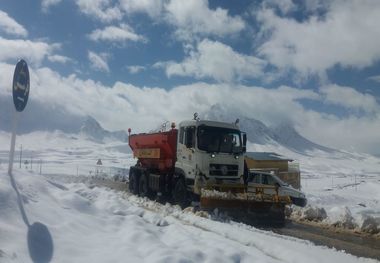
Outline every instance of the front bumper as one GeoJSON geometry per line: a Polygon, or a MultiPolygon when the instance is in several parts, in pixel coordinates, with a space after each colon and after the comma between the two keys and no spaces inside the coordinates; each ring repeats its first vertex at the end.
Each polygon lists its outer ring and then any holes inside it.
{"type": "Polygon", "coordinates": [[[307,203],[307,199],[305,198],[303,198],[291,197],[291,200],[294,205],[302,207],[305,207],[307,203]]]}

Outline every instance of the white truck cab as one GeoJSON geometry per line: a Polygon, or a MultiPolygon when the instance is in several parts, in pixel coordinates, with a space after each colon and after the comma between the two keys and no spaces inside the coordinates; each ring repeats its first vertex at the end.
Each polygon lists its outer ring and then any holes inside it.
{"type": "Polygon", "coordinates": [[[260,186],[264,188],[266,194],[275,194],[276,188],[279,196],[289,196],[291,199],[293,204],[302,207],[306,206],[307,200],[304,193],[294,188],[288,184],[284,182],[277,176],[271,173],[254,170],[249,170],[247,182],[248,184],[248,192],[251,189],[255,189],[260,186]],[[266,186],[275,186],[274,188],[270,187],[266,188],[266,186]]]}
{"type": "MultiPolygon", "coordinates": [[[[236,124],[220,122],[200,120],[185,121],[180,123],[178,129],[177,158],[175,166],[176,171],[179,171],[185,175],[186,180],[193,181],[194,185],[201,180],[202,182],[209,181],[217,181],[221,182],[228,181],[236,181],[240,183],[243,177],[244,171],[244,154],[246,150],[246,137],[245,133],[241,132],[236,124]]],[[[199,194],[197,189],[193,189],[195,193],[199,194]]]]}

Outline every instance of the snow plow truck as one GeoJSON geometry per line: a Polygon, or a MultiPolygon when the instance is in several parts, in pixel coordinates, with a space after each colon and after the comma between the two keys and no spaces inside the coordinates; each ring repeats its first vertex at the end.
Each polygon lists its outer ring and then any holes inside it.
{"type": "Polygon", "coordinates": [[[250,223],[283,225],[285,221],[285,205],[291,203],[290,198],[285,196],[279,196],[277,189],[270,189],[272,194],[267,194],[266,188],[277,188],[273,186],[248,188],[245,181],[247,170],[244,164],[244,154],[246,150],[246,134],[239,129],[237,123],[229,123],[200,120],[195,115],[194,120],[180,122],[178,129],[173,122],[170,130],[150,133],[131,134],[131,129],[129,129],[129,144],[137,161],[136,165],[130,167],[129,176],[129,189],[132,194],[153,199],[166,200],[179,205],[183,208],[195,204],[202,210],[223,212],[234,219],[243,222],[250,223]]]}

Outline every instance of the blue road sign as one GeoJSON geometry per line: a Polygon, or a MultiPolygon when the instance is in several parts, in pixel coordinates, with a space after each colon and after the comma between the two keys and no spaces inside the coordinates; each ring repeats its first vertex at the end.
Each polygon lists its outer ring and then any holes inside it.
{"type": "Polygon", "coordinates": [[[29,95],[30,85],[30,81],[29,72],[27,64],[24,60],[20,60],[16,65],[15,72],[14,70],[13,85],[13,99],[15,107],[18,112],[22,112],[24,109],[27,103],[29,95]]]}

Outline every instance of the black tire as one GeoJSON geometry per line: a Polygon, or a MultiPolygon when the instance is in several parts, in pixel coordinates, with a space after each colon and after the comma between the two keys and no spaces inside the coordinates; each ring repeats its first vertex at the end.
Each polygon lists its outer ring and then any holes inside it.
{"type": "Polygon", "coordinates": [[[132,194],[137,195],[139,194],[139,179],[137,171],[134,170],[130,172],[129,177],[129,190],[132,194]]]}
{"type": "Polygon", "coordinates": [[[283,205],[278,205],[280,206],[276,206],[272,207],[270,215],[272,221],[272,225],[275,227],[280,227],[278,228],[284,227],[286,223],[285,210],[285,206],[283,205]]]}
{"type": "Polygon", "coordinates": [[[148,175],[145,174],[141,176],[139,182],[139,196],[144,197],[151,198],[152,196],[152,192],[150,188],[149,189],[148,175]]]}
{"type": "Polygon", "coordinates": [[[129,192],[131,192],[132,194],[133,190],[134,179],[133,177],[132,170],[129,174],[128,181],[128,186],[129,192]]]}
{"type": "Polygon", "coordinates": [[[182,178],[181,178],[176,181],[173,191],[173,197],[174,203],[180,205],[181,208],[183,209],[189,206],[190,204],[189,194],[186,187],[185,180],[182,178]]]}

